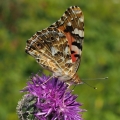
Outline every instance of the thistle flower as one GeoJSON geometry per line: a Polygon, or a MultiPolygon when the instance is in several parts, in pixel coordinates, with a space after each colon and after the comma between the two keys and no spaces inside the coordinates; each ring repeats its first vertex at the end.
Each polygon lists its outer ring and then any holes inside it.
{"type": "Polygon", "coordinates": [[[77,96],[71,94],[71,91],[67,89],[68,85],[63,82],[59,81],[57,78],[53,78],[47,82],[46,83],[44,82],[50,78],[44,75],[41,77],[36,74],[30,79],[32,80],[28,82],[28,86],[23,91],[23,92],[27,91],[28,92],[18,104],[17,108],[17,112],[20,120],[82,120],[81,114],[78,113],[83,112],[84,112],[84,110],[79,108],[82,104],[81,104],[77,102],[76,101],[77,96]]]}

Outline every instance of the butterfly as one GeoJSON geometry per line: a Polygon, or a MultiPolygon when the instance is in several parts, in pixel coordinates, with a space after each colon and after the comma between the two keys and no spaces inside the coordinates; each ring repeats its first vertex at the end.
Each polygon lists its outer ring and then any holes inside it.
{"type": "Polygon", "coordinates": [[[58,21],[54,23],[50,26],[49,27],[35,33],[31,38],[27,40],[25,51],[36,59],[36,60],[43,68],[47,69],[53,73],[53,77],[57,77],[60,80],[67,82],[67,83],[72,82],[76,84],[82,83],[82,82],[78,76],[77,73],[77,71],[79,67],[81,59],[82,49],[84,38],[84,16],[81,9],[77,6],[73,6],[69,7],[58,21]]]}

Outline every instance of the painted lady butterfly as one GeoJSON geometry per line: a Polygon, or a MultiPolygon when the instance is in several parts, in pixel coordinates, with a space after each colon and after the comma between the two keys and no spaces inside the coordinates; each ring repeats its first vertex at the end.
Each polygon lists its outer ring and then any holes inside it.
{"type": "Polygon", "coordinates": [[[47,69],[53,72],[53,76],[59,78],[57,79],[63,80],[66,82],[72,81],[73,82],[77,84],[79,83],[83,83],[81,81],[76,73],[79,67],[81,58],[82,50],[82,46],[84,38],[84,17],[82,12],[80,8],[76,6],[72,6],[68,8],[63,15],[58,21],[54,23],[49,27],[40,31],[36,32],[28,41],[27,39],[27,44],[25,50],[27,53],[34,57],[37,61],[42,67],[47,69]]]}

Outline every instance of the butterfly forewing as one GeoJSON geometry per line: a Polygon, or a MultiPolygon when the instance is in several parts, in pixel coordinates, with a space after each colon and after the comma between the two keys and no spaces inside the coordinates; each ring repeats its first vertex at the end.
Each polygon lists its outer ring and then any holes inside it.
{"type": "MultiPolygon", "coordinates": [[[[41,66],[53,72],[54,76],[58,77],[58,78],[66,81],[69,80],[73,79],[77,79],[76,74],[77,69],[78,69],[81,57],[82,47],[83,40],[84,36],[84,20],[82,12],[79,7],[75,6],[68,8],[60,19],[55,23],[54,23],[49,27],[43,30],[39,31],[34,35],[27,41],[26,50],[26,52],[33,56],[41,66]]],[[[72,80],[77,82],[80,80],[72,80]]]]}
{"type": "MultiPolygon", "coordinates": [[[[56,22],[51,25],[51,27],[56,27],[64,32],[68,40],[70,49],[71,50],[71,54],[72,62],[78,62],[80,63],[81,56],[82,52],[82,48],[84,37],[84,17],[82,12],[80,8],[76,6],[71,6],[71,7],[67,9],[61,18],[56,22]]],[[[79,68],[79,65],[78,66],[79,68]]]]}

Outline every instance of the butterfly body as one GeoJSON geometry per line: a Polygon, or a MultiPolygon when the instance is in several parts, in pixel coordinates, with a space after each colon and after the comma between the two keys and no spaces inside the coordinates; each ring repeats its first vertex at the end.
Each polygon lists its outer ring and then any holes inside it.
{"type": "Polygon", "coordinates": [[[84,19],[83,14],[79,7],[75,6],[71,6],[73,7],[68,8],[63,15],[58,21],[54,23],[49,27],[40,31],[36,32],[27,42],[26,48],[25,49],[28,54],[32,55],[41,66],[49,70],[53,73],[53,76],[58,78],[58,79],[66,81],[66,82],[71,81],[75,83],[79,83],[81,82],[79,78],[76,73],[78,69],[80,63],[81,57],[83,40],[84,36],[84,19]]]}

